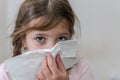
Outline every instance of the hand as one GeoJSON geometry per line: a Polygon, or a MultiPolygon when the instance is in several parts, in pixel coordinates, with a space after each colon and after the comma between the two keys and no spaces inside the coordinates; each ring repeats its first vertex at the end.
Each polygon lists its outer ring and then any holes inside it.
{"type": "Polygon", "coordinates": [[[37,76],[36,80],[69,80],[69,77],[67,72],[61,59],[59,53],[56,57],[54,62],[54,60],[51,54],[50,53],[48,54],[47,55],[43,61],[41,65],[40,69],[37,76]]]}

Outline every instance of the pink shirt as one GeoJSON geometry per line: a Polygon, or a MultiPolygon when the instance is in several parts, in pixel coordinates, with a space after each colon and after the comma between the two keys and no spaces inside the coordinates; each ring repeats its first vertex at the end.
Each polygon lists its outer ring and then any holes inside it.
{"type": "MultiPolygon", "coordinates": [[[[87,60],[83,58],[83,57],[81,57],[78,63],[77,63],[68,71],[69,73],[69,77],[70,79],[68,80],[94,80],[93,77],[92,72],[91,74],[91,70],[89,66],[87,61],[85,61],[87,60]]],[[[4,64],[1,64],[0,67],[0,80],[10,80],[7,74],[7,71],[4,64]]]]}
{"type": "Polygon", "coordinates": [[[0,66],[0,80],[9,80],[5,67],[4,63],[3,65],[2,63],[0,66]]]}

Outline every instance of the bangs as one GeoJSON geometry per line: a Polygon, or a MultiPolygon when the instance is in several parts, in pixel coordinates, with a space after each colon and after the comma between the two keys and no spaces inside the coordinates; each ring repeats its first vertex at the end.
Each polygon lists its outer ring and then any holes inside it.
{"type": "Polygon", "coordinates": [[[69,22],[65,19],[61,17],[57,17],[56,19],[56,17],[51,15],[46,15],[48,16],[44,16],[34,19],[27,24],[27,25],[20,28],[19,29],[21,30],[19,30],[10,36],[12,37],[17,36],[17,37],[21,36],[25,36],[27,32],[34,30],[43,31],[47,31],[54,28],[55,27],[62,22],[64,24],[67,26],[68,26],[68,30],[69,30],[71,37],[74,33],[74,31],[73,26],[70,26],[69,22]]]}
{"type": "MultiPolygon", "coordinates": [[[[28,25],[27,30],[37,30],[42,31],[40,30],[45,31],[52,29],[53,28],[58,24],[64,20],[64,19],[60,17],[56,18],[54,16],[48,15],[50,16],[46,16],[40,17],[35,19],[29,23],[28,23],[27,27],[28,25]]],[[[66,21],[63,22],[68,23],[66,21]]],[[[67,25],[68,25],[68,24],[67,23],[67,25]]]]}

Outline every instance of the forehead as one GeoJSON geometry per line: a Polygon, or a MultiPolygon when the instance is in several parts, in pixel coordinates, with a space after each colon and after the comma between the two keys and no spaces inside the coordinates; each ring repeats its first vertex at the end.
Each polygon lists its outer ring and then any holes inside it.
{"type": "Polygon", "coordinates": [[[57,26],[59,24],[68,25],[67,21],[63,19],[59,19],[53,22],[51,22],[47,19],[44,19],[44,17],[40,17],[35,19],[33,19],[30,23],[29,21],[29,26],[33,26],[38,24],[40,26],[41,25],[45,25],[45,23],[48,24],[46,23],[51,24],[49,23],[54,24],[56,23],[57,26]]]}
{"type": "Polygon", "coordinates": [[[59,25],[60,26],[65,26],[69,28],[69,26],[67,22],[68,21],[66,21],[63,19],[59,19],[55,21],[49,21],[49,19],[47,19],[43,17],[44,18],[41,17],[36,19],[35,19],[28,23],[28,25],[27,25],[29,29],[35,29],[45,31],[49,30],[59,25]]]}
{"type": "Polygon", "coordinates": [[[42,34],[64,34],[62,33],[69,34],[70,36],[69,28],[67,24],[63,22],[60,23],[56,25],[56,26],[51,29],[47,30],[43,31],[45,30],[40,30],[32,29],[28,31],[28,33],[35,34],[39,33],[42,34]]]}

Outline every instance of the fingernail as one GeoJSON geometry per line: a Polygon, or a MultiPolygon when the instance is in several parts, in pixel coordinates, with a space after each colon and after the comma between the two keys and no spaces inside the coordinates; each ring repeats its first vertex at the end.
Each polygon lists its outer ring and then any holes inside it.
{"type": "Polygon", "coordinates": [[[61,60],[60,54],[57,54],[59,60],[61,60]]]}
{"type": "Polygon", "coordinates": [[[49,57],[51,55],[49,53],[45,56],[49,57]]]}

